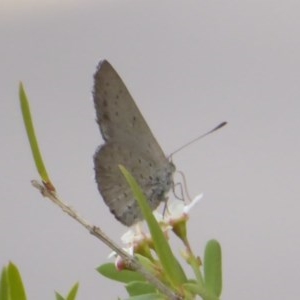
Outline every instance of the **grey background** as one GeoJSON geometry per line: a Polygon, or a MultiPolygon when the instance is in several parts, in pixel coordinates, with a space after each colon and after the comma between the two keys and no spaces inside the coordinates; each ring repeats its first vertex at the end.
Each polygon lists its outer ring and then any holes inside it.
{"type": "MultiPolygon", "coordinates": [[[[230,122],[227,127],[177,154],[174,159],[177,167],[185,172],[191,195],[204,192],[205,198],[191,213],[189,232],[191,243],[201,256],[207,239],[216,238],[221,242],[223,250],[224,282],[223,299],[297,299],[300,271],[299,254],[299,129],[300,1],[205,1],[132,1],[52,1],[22,2],[2,1],[0,5],[1,66],[0,71],[0,126],[1,148],[0,215],[1,267],[12,259],[19,267],[23,276],[29,299],[54,299],[53,289],[65,294],[76,281],[80,281],[79,299],[115,299],[126,294],[120,284],[114,283],[98,275],[93,269],[106,261],[109,250],[30,186],[30,179],[38,179],[23,126],[18,101],[18,81],[23,80],[29,97],[40,146],[51,177],[61,197],[75,208],[87,219],[103,228],[116,242],[126,229],[116,222],[99,196],[93,177],[92,154],[102,141],[96,124],[91,95],[93,73],[100,59],[107,58],[122,76],[166,154],[224,120],[230,122]]],[[[182,247],[179,243],[174,243],[177,254],[182,247]]]]}

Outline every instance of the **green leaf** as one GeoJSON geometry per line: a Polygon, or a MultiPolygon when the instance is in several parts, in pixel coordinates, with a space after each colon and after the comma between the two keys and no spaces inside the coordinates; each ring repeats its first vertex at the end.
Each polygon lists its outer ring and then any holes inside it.
{"type": "Polygon", "coordinates": [[[134,196],[138,203],[140,207],[144,217],[148,225],[154,244],[156,252],[159,258],[161,264],[167,276],[172,284],[177,287],[188,280],[181,266],[175,257],[158,223],[154,217],[152,211],[144,194],[142,190],[138,185],[136,181],[133,177],[124,167],[120,165],[120,168],[122,172],[130,186],[133,192],[134,196]]]}
{"type": "Polygon", "coordinates": [[[142,295],[152,293],[156,293],[156,288],[152,285],[143,281],[135,281],[131,282],[126,285],[126,289],[129,295],[132,296],[142,295]]]}
{"type": "Polygon", "coordinates": [[[63,296],[62,297],[59,293],[55,292],[56,300],[66,300],[63,296]]]}
{"type": "Polygon", "coordinates": [[[144,277],[138,273],[134,271],[126,270],[118,271],[113,263],[108,263],[102,265],[97,268],[97,271],[104,276],[110,279],[124,283],[128,283],[134,281],[145,281],[144,277]]]}
{"type": "Polygon", "coordinates": [[[197,282],[191,283],[193,282],[188,282],[190,283],[184,283],[183,286],[186,290],[195,295],[197,294],[200,295],[202,291],[197,282]]]}
{"type": "Polygon", "coordinates": [[[135,253],[136,258],[137,258],[142,265],[151,273],[154,275],[156,274],[152,271],[156,270],[157,267],[149,258],[139,254],[140,253],[135,253]]]}
{"type": "Polygon", "coordinates": [[[141,295],[131,297],[126,299],[127,300],[166,300],[166,298],[161,295],[153,293],[149,294],[141,295]]]}
{"type": "Polygon", "coordinates": [[[211,292],[218,297],[221,295],[222,287],[222,262],[221,247],[217,240],[210,240],[207,244],[205,249],[204,260],[204,279],[206,288],[211,292]]]}
{"type": "Polygon", "coordinates": [[[39,174],[40,174],[42,180],[46,185],[49,188],[55,190],[50,180],[41,155],[36,137],[34,128],[31,115],[29,103],[23,86],[20,82],[19,89],[19,96],[21,108],[23,119],[31,149],[35,164],[39,174]]]}
{"type": "Polygon", "coordinates": [[[79,283],[76,283],[71,289],[66,299],[67,300],[75,300],[76,298],[77,292],[79,287],[79,283]]]}
{"type": "Polygon", "coordinates": [[[4,266],[1,273],[0,284],[0,300],[9,300],[9,287],[7,275],[7,268],[5,267],[4,266]]]}
{"type": "Polygon", "coordinates": [[[8,299],[13,300],[26,300],[26,296],[24,287],[22,281],[21,276],[17,267],[11,262],[10,262],[7,268],[7,275],[9,286],[10,298],[8,299]]]}

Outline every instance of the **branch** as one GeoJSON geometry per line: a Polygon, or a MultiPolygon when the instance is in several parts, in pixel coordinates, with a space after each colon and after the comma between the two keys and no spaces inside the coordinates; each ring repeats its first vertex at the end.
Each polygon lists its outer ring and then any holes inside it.
{"type": "Polygon", "coordinates": [[[173,291],[145,269],[143,265],[138,261],[136,257],[130,255],[122,249],[114,242],[98,227],[92,225],[87,221],[80,216],[78,214],[74,209],[62,201],[58,196],[55,191],[49,190],[46,186],[35,180],[32,180],[31,182],[33,186],[39,190],[43,196],[50,199],[54,203],[60,207],[63,211],[78,222],[90,232],[90,233],[103,242],[111,249],[117,253],[123,260],[128,269],[134,270],[142,275],[145,279],[156,287],[159,291],[165,295],[171,300],[182,300],[183,298],[175,293],[173,291]]]}

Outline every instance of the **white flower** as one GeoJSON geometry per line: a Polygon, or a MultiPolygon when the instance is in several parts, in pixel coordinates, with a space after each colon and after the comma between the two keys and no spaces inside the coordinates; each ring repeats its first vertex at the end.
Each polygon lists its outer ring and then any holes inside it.
{"type": "MultiPolygon", "coordinates": [[[[153,212],[156,219],[161,225],[161,227],[164,233],[167,234],[167,232],[173,228],[174,221],[179,220],[182,218],[186,218],[191,209],[203,198],[203,194],[198,194],[190,203],[186,204],[181,200],[174,200],[168,204],[165,215],[164,216],[156,211],[153,212]]],[[[131,255],[133,255],[135,247],[140,244],[144,241],[149,239],[150,241],[151,237],[150,234],[145,232],[142,228],[142,222],[138,222],[135,226],[132,227],[121,236],[122,243],[127,246],[123,250],[127,252],[131,255]]],[[[109,254],[109,258],[118,256],[113,252],[109,254]]]]}
{"type": "Polygon", "coordinates": [[[184,206],[183,212],[186,214],[200,201],[203,197],[203,193],[202,193],[198,195],[189,203],[190,204],[184,206]]]}
{"type": "Polygon", "coordinates": [[[133,228],[131,228],[121,236],[121,240],[124,244],[129,245],[135,244],[138,243],[148,237],[146,235],[142,230],[141,225],[141,223],[137,223],[133,228]]]}
{"type": "Polygon", "coordinates": [[[179,200],[175,200],[171,202],[168,206],[167,211],[167,213],[164,219],[164,222],[167,222],[171,220],[178,219],[184,216],[188,215],[189,211],[203,198],[203,194],[202,193],[198,195],[188,204],[185,204],[183,201],[179,200]]]}

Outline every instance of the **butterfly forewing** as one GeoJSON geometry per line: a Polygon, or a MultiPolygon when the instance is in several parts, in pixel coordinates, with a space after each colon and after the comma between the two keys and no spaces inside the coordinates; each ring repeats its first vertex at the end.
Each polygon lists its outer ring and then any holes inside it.
{"type": "Polygon", "coordinates": [[[128,136],[134,136],[136,140],[155,150],[154,156],[160,156],[165,160],[165,155],[156,140],[134,101],[125,85],[120,77],[108,61],[104,60],[99,63],[98,68],[94,76],[95,83],[94,88],[94,103],[97,115],[97,122],[99,123],[102,135],[105,140],[115,139],[119,140],[128,136]]]}

